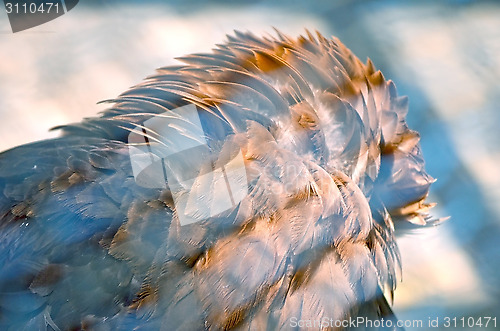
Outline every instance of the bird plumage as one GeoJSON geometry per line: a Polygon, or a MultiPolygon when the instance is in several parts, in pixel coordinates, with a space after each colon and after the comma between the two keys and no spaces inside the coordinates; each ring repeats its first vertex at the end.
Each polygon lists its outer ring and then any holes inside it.
{"type": "Polygon", "coordinates": [[[251,34],[237,32],[210,54],[193,54],[179,59],[184,65],[161,68],[151,77],[109,102],[113,105],[99,116],[57,128],[64,134],[59,138],[21,146],[0,154],[0,244],[2,248],[0,279],[0,325],[14,329],[68,329],[76,327],[98,329],[232,329],[253,330],[294,328],[292,321],[343,320],[360,315],[374,320],[383,317],[395,320],[383,292],[392,297],[402,265],[394,234],[394,220],[425,225],[428,220],[424,201],[433,178],[426,174],[416,132],[410,130],[405,122],[407,99],[398,96],[394,84],[377,71],[371,61],[363,63],[338,40],[310,34],[293,39],[278,32],[276,37],[259,38],[251,34]],[[148,186],[138,182],[131,153],[142,145],[130,143],[132,136],[155,148],[173,149],[180,134],[185,143],[206,143],[206,149],[195,149],[163,167],[167,177],[147,177],[148,186]],[[204,132],[201,138],[192,119],[175,115],[176,108],[192,106],[204,132]],[[241,187],[227,208],[207,208],[220,205],[224,188],[241,187]],[[169,135],[147,126],[148,120],[168,124],[169,135]],[[215,174],[222,168],[228,186],[220,186],[215,174]],[[242,173],[227,165],[241,156],[242,173]],[[188,217],[195,222],[182,225],[182,217],[188,217]]]}

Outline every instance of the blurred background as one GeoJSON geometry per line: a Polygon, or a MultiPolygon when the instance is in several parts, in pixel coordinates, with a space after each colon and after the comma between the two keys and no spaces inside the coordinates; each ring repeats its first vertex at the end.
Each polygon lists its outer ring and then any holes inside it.
{"type": "MultiPolygon", "coordinates": [[[[292,36],[304,33],[304,28],[339,37],[363,62],[369,56],[386,77],[395,81],[399,93],[410,97],[409,126],[421,133],[421,142],[429,173],[439,180],[432,186],[430,200],[438,202],[432,213],[437,217],[451,216],[450,220],[437,227],[416,231],[398,239],[403,259],[403,281],[396,292],[394,309],[400,320],[422,321],[425,330],[429,320],[439,319],[439,327],[445,329],[444,317],[457,318],[457,329],[484,330],[485,317],[495,318],[500,329],[500,18],[500,1],[396,1],[392,0],[364,1],[332,0],[312,1],[301,0],[249,1],[86,1],[81,2],[67,14],[43,25],[13,35],[5,11],[0,11],[0,150],[56,135],[47,131],[53,126],[78,121],[83,117],[92,116],[106,107],[95,102],[115,97],[153,72],[155,68],[176,63],[174,57],[194,52],[207,52],[235,29],[252,31],[257,34],[272,34],[275,27],[292,36]],[[482,318],[483,325],[468,325],[469,317],[482,318]]],[[[416,324],[407,330],[423,329],[416,324]]],[[[495,329],[492,321],[487,329],[495,329]]]]}

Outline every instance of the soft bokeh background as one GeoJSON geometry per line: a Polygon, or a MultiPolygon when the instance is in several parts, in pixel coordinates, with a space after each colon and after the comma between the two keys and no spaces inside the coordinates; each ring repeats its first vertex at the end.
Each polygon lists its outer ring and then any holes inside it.
{"type": "MultiPolygon", "coordinates": [[[[409,125],[421,133],[423,150],[429,173],[439,180],[433,185],[430,199],[439,203],[433,212],[437,217],[449,215],[451,219],[441,226],[412,233],[399,240],[403,258],[403,282],[396,291],[395,310],[399,318],[408,321],[421,320],[426,330],[429,319],[440,318],[441,328],[444,317],[465,318],[466,327],[468,317],[495,317],[500,328],[500,22],[500,1],[305,1],[164,1],[88,1],[82,2],[66,15],[46,24],[12,35],[5,12],[0,12],[0,150],[56,135],[47,131],[55,125],[78,121],[84,116],[92,116],[104,108],[97,101],[114,97],[153,72],[154,68],[175,63],[174,57],[193,52],[206,52],[234,29],[250,30],[258,34],[273,32],[272,25],[291,35],[302,33],[306,28],[337,36],[364,61],[368,55],[387,77],[395,81],[400,93],[410,96],[409,125]]],[[[476,325],[465,330],[485,329],[476,325]]],[[[419,327],[406,327],[415,331],[419,327]]]]}

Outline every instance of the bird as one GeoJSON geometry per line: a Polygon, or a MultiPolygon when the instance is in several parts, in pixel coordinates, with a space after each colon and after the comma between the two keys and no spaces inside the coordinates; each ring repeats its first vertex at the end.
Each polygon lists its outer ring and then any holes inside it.
{"type": "Polygon", "coordinates": [[[426,227],[435,223],[427,211],[435,204],[425,202],[433,179],[426,171],[417,132],[410,129],[406,121],[408,97],[398,95],[394,82],[386,79],[369,58],[363,63],[339,39],[308,31],[294,38],[278,31],[261,37],[249,32],[236,31],[209,53],[197,53],[177,58],[179,65],[163,67],[118,97],[103,101],[110,106],[99,115],[54,128],[60,136],[16,147],[0,153],[0,329],[9,330],[192,330],[403,329],[391,307],[396,286],[401,278],[402,264],[395,233],[398,228],[426,227]]]}

